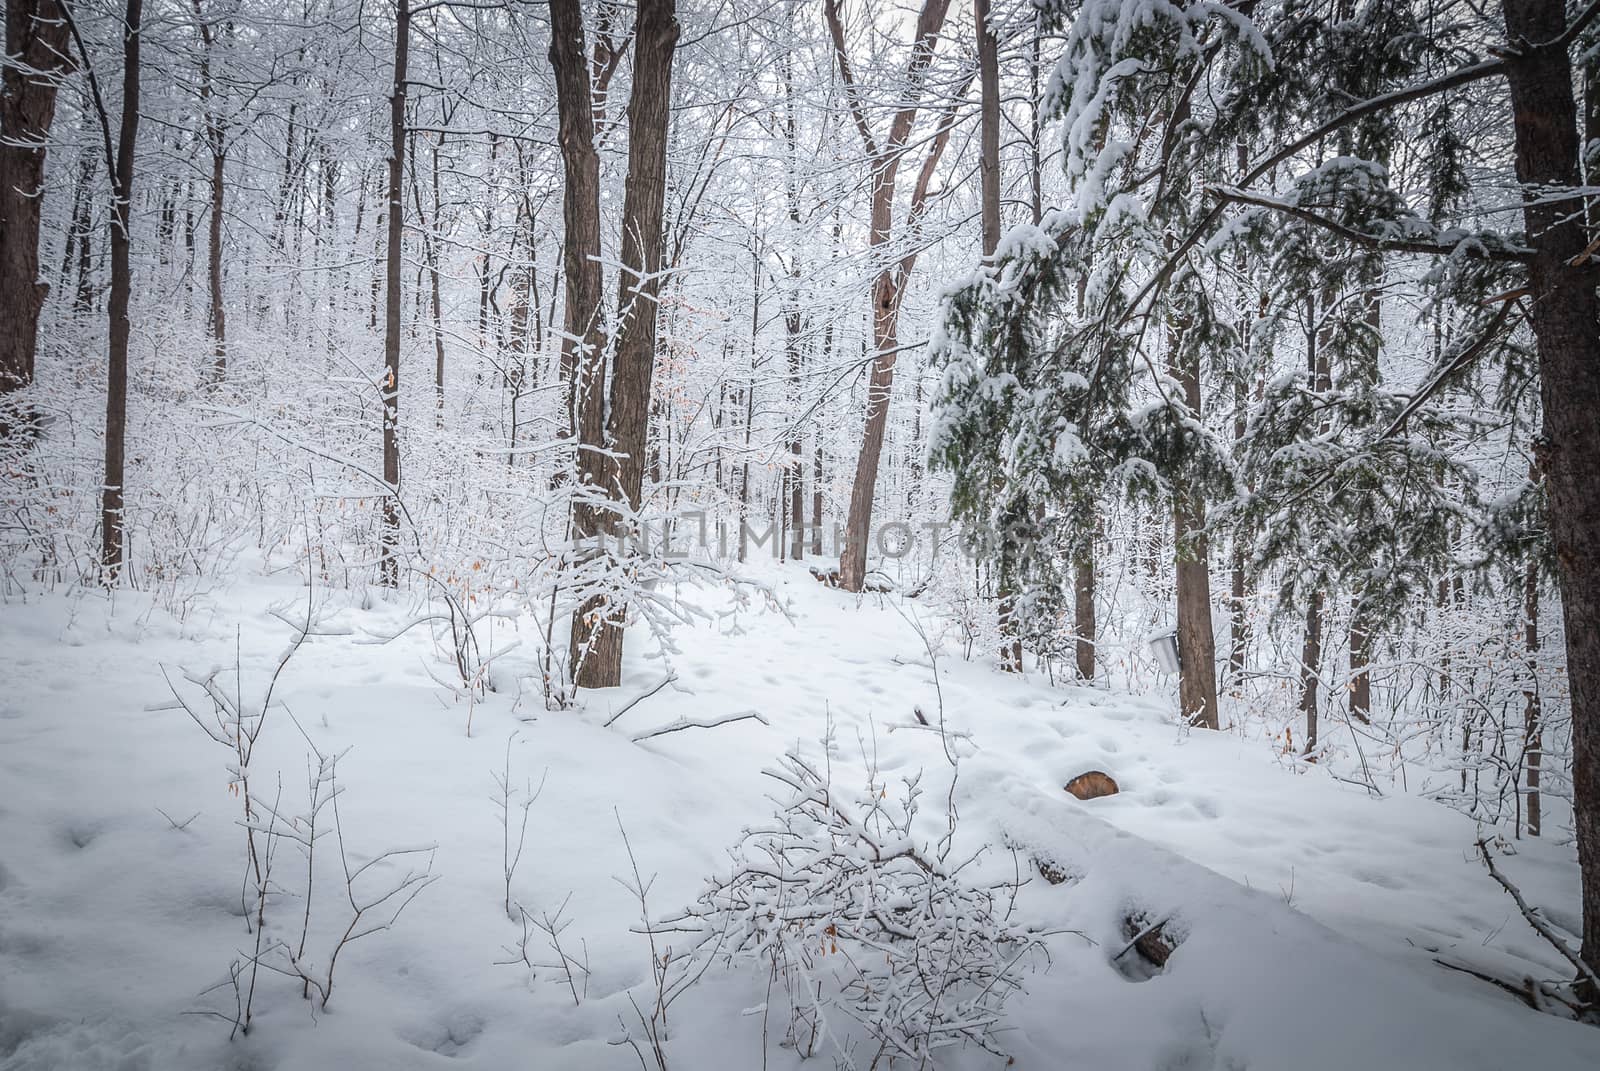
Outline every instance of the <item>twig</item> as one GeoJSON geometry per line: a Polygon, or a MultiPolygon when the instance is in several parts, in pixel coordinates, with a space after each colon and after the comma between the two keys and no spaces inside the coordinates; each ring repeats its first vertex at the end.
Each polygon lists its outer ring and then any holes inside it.
{"type": "Polygon", "coordinates": [[[676,672],[669,672],[663,680],[653,687],[630,700],[604,722],[602,727],[609,727],[640,702],[654,695],[678,679],[676,672]]]}
{"type": "Polygon", "coordinates": [[[632,741],[637,743],[656,737],[692,728],[712,728],[744,720],[755,720],[764,725],[771,725],[766,717],[754,709],[706,719],[682,717],[659,728],[644,731],[633,736],[632,741]]]}

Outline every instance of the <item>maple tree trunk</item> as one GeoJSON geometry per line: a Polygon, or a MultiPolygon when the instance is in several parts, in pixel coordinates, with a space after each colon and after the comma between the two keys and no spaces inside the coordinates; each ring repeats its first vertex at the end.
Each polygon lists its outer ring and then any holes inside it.
{"type": "MultiPolygon", "coordinates": [[[[7,0],[5,53],[18,63],[6,65],[0,87],[0,309],[0,400],[33,382],[39,317],[49,287],[39,279],[39,243],[46,146],[55,111],[57,92],[55,78],[65,75],[68,27],[56,0],[7,0]]],[[[6,417],[0,414],[0,439],[12,434],[6,417]]]]}
{"type": "MultiPolygon", "coordinates": [[[[1559,40],[1567,22],[1562,0],[1506,0],[1502,9],[1512,45],[1505,61],[1513,115],[1516,176],[1525,189],[1524,218],[1527,244],[1535,251],[1529,267],[1528,319],[1538,347],[1544,427],[1539,461],[1548,488],[1548,513],[1562,603],[1571,704],[1574,823],[1582,883],[1582,960],[1600,969],[1600,628],[1600,499],[1593,484],[1600,467],[1600,305],[1591,275],[1568,266],[1583,261],[1587,242],[1581,213],[1574,212],[1574,197],[1560,198],[1547,191],[1579,187],[1579,136],[1568,46],[1559,40]]],[[[1585,1000],[1600,999],[1600,993],[1584,992],[1585,1000]]]]}

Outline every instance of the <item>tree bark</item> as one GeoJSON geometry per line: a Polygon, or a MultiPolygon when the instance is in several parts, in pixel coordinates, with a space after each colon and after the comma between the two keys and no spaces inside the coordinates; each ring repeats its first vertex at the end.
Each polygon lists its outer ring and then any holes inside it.
{"type": "Polygon", "coordinates": [[[390,588],[398,586],[398,568],[400,468],[398,442],[398,410],[400,383],[401,317],[402,298],[403,182],[405,155],[405,114],[408,70],[409,34],[411,18],[410,0],[397,0],[393,78],[390,96],[390,141],[387,219],[385,325],[385,375],[382,392],[382,452],[383,478],[387,488],[382,507],[380,582],[390,588]]]}
{"type": "MultiPolygon", "coordinates": [[[[129,303],[131,294],[130,221],[140,97],[140,51],[143,0],[128,0],[123,27],[123,100],[114,162],[107,161],[112,178],[112,203],[110,236],[111,277],[108,304],[109,321],[108,364],[101,519],[102,540],[101,559],[103,580],[109,585],[118,579],[124,560],[123,529],[128,346],[130,337],[129,303]]],[[[96,101],[107,133],[107,151],[110,156],[109,121],[102,102],[96,101]]]]}
{"type": "MultiPolygon", "coordinates": [[[[786,195],[790,225],[789,291],[785,296],[785,344],[792,399],[798,399],[801,391],[801,333],[803,325],[801,306],[801,268],[798,248],[801,231],[801,215],[799,199],[799,154],[796,109],[794,97],[791,54],[786,51],[781,54],[780,61],[785,90],[785,135],[787,150],[786,195]]],[[[783,472],[784,483],[787,487],[790,553],[795,560],[802,560],[805,552],[804,448],[801,422],[795,421],[788,445],[790,459],[783,472]]]]}
{"type": "Polygon", "coordinates": [[[210,155],[210,170],[207,269],[208,289],[208,315],[213,341],[212,378],[214,383],[220,383],[225,379],[227,358],[226,339],[226,318],[223,293],[223,221],[226,148],[224,130],[216,110],[213,72],[211,63],[214,46],[214,31],[205,17],[200,0],[192,0],[193,11],[203,47],[199,65],[201,107],[205,117],[205,135],[210,155]]]}
{"type": "MultiPolygon", "coordinates": [[[[634,74],[627,111],[629,130],[628,167],[625,183],[616,339],[605,429],[612,453],[599,459],[601,472],[595,488],[617,506],[611,508],[595,503],[582,509],[602,514],[592,518],[599,531],[609,531],[620,553],[619,539],[631,517],[640,508],[649,424],[660,286],[672,67],[679,31],[674,0],[639,0],[636,12],[634,74]]],[[[625,620],[622,607],[596,605],[593,598],[573,614],[571,653],[578,687],[611,687],[620,684],[625,620]]]]}
{"type": "MultiPolygon", "coordinates": [[[[1205,503],[1203,497],[1184,485],[1174,488],[1173,513],[1177,611],[1177,639],[1180,657],[1179,692],[1181,713],[1191,726],[1216,730],[1220,727],[1216,677],[1215,639],[1212,620],[1209,569],[1209,541],[1205,533],[1205,503]]],[[[1200,379],[1201,372],[1199,352],[1182,347],[1181,340],[1183,326],[1175,323],[1169,326],[1170,373],[1183,389],[1185,404],[1195,420],[1200,420],[1203,410],[1200,379]]]]}
{"type": "MultiPolygon", "coordinates": [[[[48,286],[39,279],[39,245],[46,146],[56,107],[57,81],[67,72],[68,25],[56,0],[7,0],[5,49],[8,59],[0,86],[0,307],[6,311],[0,318],[0,401],[34,381],[38,325],[48,286]]],[[[12,434],[9,417],[0,413],[0,441],[12,434]]]]}
{"type": "MultiPolygon", "coordinates": [[[[1593,968],[1600,968],[1600,632],[1594,625],[1600,618],[1600,495],[1594,494],[1594,474],[1600,471],[1600,308],[1591,275],[1572,270],[1568,264],[1582,261],[1586,244],[1583,219],[1573,202],[1550,193],[1579,185],[1579,138],[1568,45],[1560,40],[1566,24],[1563,0],[1505,0],[1503,11],[1512,49],[1505,62],[1513,115],[1516,175],[1525,190],[1524,217],[1527,244],[1535,251],[1529,269],[1528,319],[1538,346],[1544,423],[1540,462],[1548,487],[1549,519],[1562,604],[1571,695],[1574,822],[1582,882],[1582,959],[1593,968]]],[[[1600,993],[1585,992],[1584,999],[1600,999],[1600,993]]]]}
{"type": "MultiPolygon", "coordinates": [[[[872,286],[873,359],[868,382],[865,427],[850,497],[840,569],[840,587],[858,593],[864,584],[875,488],[887,424],[898,346],[898,311],[905,281],[916,254],[882,264],[872,286]]],[[[920,104],[921,86],[948,9],[949,0],[925,0],[918,17],[905,76],[905,103],[894,113],[887,138],[881,148],[872,136],[865,109],[858,98],[836,0],[826,0],[824,9],[842,81],[872,170],[869,245],[880,255],[892,237],[894,200],[897,175],[920,104]]]]}
{"type": "Polygon", "coordinates": [[[1304,754],[1309,757],[1314,756],[1318,738],[1318,705],[1320,676],[1323,594],[1319,589],[1308,597],[1301,664],[1301,690],[1300,707],[1305,719],[1306,736],[1304,754]]]}
{"type": "Polygon", "coordinates": [[[1092,681],[1095,676],[1096,617],[1095,612],[1095,569],[1094,548],[1092,538],[1074,565],[1074,622],[1076,671],[1080,680],[1092,681]]]}
{"type": "Polygon", "coordinates": [[[1530,553],[1524,576],[1524,637],[1527,660],[1528,683],[1524,690],[1525,704],[1524,748],[1526,825],[1528,835],[1537,837],[1541,835],[1542,816],[1541,785],[1542,751],[1542,710],[1537,675],[1537,660],[1539,645],[1539,574],[1537,558],[1530,553]]]}

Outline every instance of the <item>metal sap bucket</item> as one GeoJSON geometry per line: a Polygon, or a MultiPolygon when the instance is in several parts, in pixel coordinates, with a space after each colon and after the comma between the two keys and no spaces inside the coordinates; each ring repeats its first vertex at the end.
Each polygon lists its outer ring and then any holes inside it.
{"type": "Polygon", "coordinates": [[[1149,646],[1161,669],[1166,673],[1173,674],[1180,672],[1181,660],[1176,630],[1151,635],[1148,641],[1149,646]]]}

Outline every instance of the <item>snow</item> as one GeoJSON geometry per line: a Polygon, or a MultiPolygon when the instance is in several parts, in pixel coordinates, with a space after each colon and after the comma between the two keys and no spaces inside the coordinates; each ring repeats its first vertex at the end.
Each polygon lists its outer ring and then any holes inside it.
{"type": "MultiPolygon", "coordinates": [[[[856,597],[816,584],[800,565],[760,563],[793,615],[744,616],[728,635],[707,624],[679,630],[673,682],[602,727],[630,699],[660,684],[669,670],[634,639],[621,690],[587,696],[586,710],[546,711],[515,650],[496,664],[496,687],[471,712],[438,684],[440,654],[420,627],[381,647],[356,641],[403,626],[416,607],[329,593],[322,627],[285,668],[251,768],[256,794],[280,792],[285,813],[304,808],[308,741],[339,760],[342,827],[353,864],[392,848],[434,845],[429,884],[393,925],[343,952],[329,1008],[317,1013],[292,979],[262,972],[250,1035],[229,1042],[227,1023],[194,1012],[231,1003],[231,992],[203,994],[251,942],[241,913],[242,835],[226,752],[176,709],[163,674],[242,664],[244,701],[259,695],[290,634],[274,607],[292,619],[307,595],[292,574],[248,575],[196,600],[180,622],[135,593],[48,595],[0,608],[6,689],[0,699],[0,1069],[632,1068],[639,1058],[619,1041],[651,994],[651,965],[628,875],[625,828],[657,918],[692,904],[745,828],[771,819],[770,785],[760,774],[791,747],[816,757],[831,720],[836,778],[857,785],[867,755],[889,782],[923,771],[923,816],[938,836],[951,772],[939,734],[915,724],[914,707],[936,724],[942,708],[959,762],[957,856],[983,850],[973,872],[1004,878],[1042,858],[1073,877],[1059,886],[1034,877],[1015,898],[1021,922],[1055,931],[1000,1037],[1020,1068],[1588,1068],[1600,1065],[1600,1032],[1533,1011],[1434,957],[1513,978],[1566,973],[1474,858],[1479,829],[1455,811],[1399,792],[1379,798],[1242,734],[1192,732],[1177,725],[1160,679],[1143,696],[1048,684],[961,659],[929,609],[895,596],[856,597]],[[590,968],[575,1002],[561,971],[505,964],[523,931],[507,918],[495,777],[509,766],[512,788],[541,783],[511,895],[532,913],[561,914],[563,948],[590,968]],[[1146,979],[1109,961],[1127,943],[1121,922],[1136,911],[1183,937],[1165,971],[1146,979]],[[1080,804],[1060,786],[1090,768],[1112,774],[1121,793],[1080,804]],[[756,718],[632,741],[676,721],[710,722],[748,710],[756,718]]],[[[666,1055],[672,1068],[796,1067],[794,1052],[762,1046],[765,977],[715,967],[671,1010],[666,1055]]],[[[1555,922],[1573,927],[1578,878],[1570,847],[1520,840],[1502,865],[1555,922]]],[[[298,935],[303,859],[284,843],[274,871],[285,892],[269,905],[269,932],[298,935]]],[[[322,870],[312,905],[314,947],[343,926],[342,891],[322,870]]],[[[1000,1067],[995,1056],[967,1048],[943,1053],[940,1067],[1000,1067]]],[[[495,650],[531,625],[493,620],[495,650]]],[[[536,964],[555,962],[536,933],[529,949],[536,964]]],[[[716,605],[716,590],[688,589],[685,596],[716,605]]],[[[373,873],[391,881],[402,868],[385,862],[373,873]]]]}

